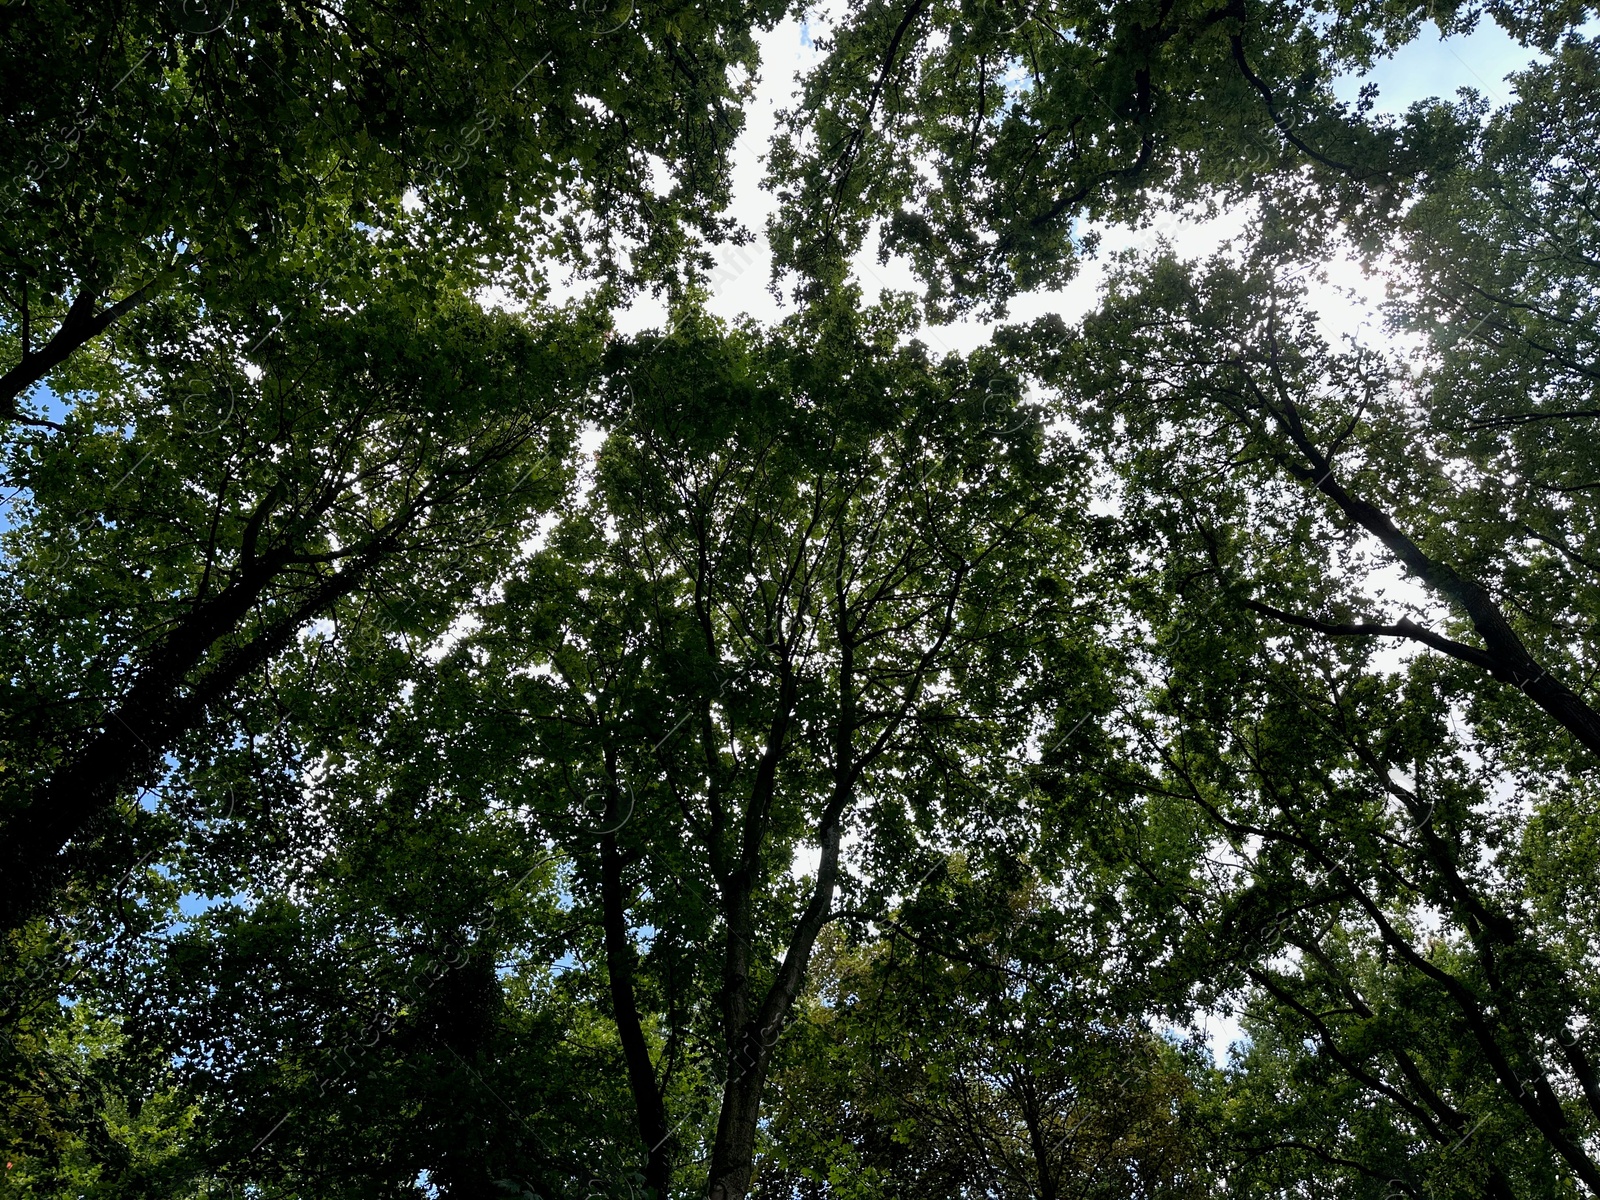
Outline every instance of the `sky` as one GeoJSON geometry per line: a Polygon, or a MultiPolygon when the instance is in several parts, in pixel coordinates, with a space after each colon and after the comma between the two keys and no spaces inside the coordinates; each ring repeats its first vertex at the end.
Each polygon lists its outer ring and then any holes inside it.
{"type": "MultiPolygon", "coordinates": [[[[763,154],[774,131],[776,112],[793,104],[799,78],[818,58],[809,34],[826,18],[813,15],[808,21],[785,20],[760,38],[763,68],[744,132],[733,154],[733,212],[756,238],[752,246],[720,248],[711,280],[711,311],[727,319],[747,315],[766,321],[779,320],[790,311],[769,290],[771,255],[763,227],[777,205],[773,196],[762,188],[763,154]]],[[[1342,100],[1354,100],[1363,81],[1379,87],[1378,110],[1398,114],[1422,98],[1453,95],[1461,87],[1473,88],[1493,102],[1505,102],[1512,94],[1504,76],[1526,64],[1531,56],[1486,18],[1470,35],[1441,39],[1437,26],[1427,23],[1418,38],[1365,77],[1345,77],[1336,88],[1342,100]]],[[[1375,327],[1373,307],[1379,295],[1352,264],[1336,264],[1322,306],[1330,320],[1330,334],[1375,327]],[[1354,289],[1360,298],[1353,303],[1341,289],[1354,289]]],[[[1010,321],[1027,321],[1053,310],[1071,322],[1092,306],[1104,275],[1100,264],[1090,263],[1064,291],[1023,295],[1012,306],[1010,321]]],[[[1242,228],[1243,216],[1238,214],[1208,223],[1179,223],[1167,233],[1183,256],[1210,254],[1242,228]]],[[[869,304],[884,290],[921,291],[904,261],[878,264],[875,245],[870,244],[854,261],[869,304]]],[[[994,325],[973,321],[950,326],[925,326],[920,336],[934,349],[967,352],[986,342],[994,325]]],[[[623,333],[665,326],[665,310],[659,301],[644,296],[618,319],[623,333]]],[[[1103,248],[1110,252],[1130,244],[1130,236],[1108,231],[1103,248]]]]}

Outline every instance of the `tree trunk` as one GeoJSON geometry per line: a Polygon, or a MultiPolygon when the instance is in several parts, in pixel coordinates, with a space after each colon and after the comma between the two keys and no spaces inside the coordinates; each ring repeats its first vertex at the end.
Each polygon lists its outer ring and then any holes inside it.
{"type": "MultiPolygon", "coordinates": [[[[744,1200],[750,1187],[761,1096],[778,1038],[789,1020],[818,934],[827,920],[837,882],[842,828],[839,820],[848,795],[848,784],[841,782],[829,806],[819,836],[822,852],[812,896],[791,934],[785,956],[757,1014],[744,1023],[737,1037],[730,1037],[730,1062],[713,1149],[709,1188],[709,1200],[744,1200]]],[[[743,1011],[748,1001],[740,997],[738,1005],[725,1001],[726,1011],[743,1011]]]]}
{"type": "Polygon", "coordinates": [[[712,1157],[709,1191],[710,1200],[744,1200],[750,1188],[761,1097],[771,1056],[770,1048],[762,1047],[752,1035],[734,1061],[730,1078],[725,1086],[712,1157]]]}
{"type": "MultiPolygon", "coordinates": [[[[671,1135],[665,1107],[639,1017],[633,981],[635,953],[626,925],[626,903],[622,873],[624,863],[614,832],[603,839],[601,858],[601,886],[606,958],[612,1008],[635,1105],[637,1125],[646,1149],[645,1180],[655,1200],[667,1200],[671,1176],[671,1135]]],[[[610,828],[619,818],[615,786],[607,803],[606,825],[610,828]]]]}

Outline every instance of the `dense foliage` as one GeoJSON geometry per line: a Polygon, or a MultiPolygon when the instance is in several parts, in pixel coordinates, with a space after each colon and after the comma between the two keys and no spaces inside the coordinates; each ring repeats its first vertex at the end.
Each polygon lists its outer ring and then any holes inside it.
{"type": "Polygon", "coordinates": [[[0,471],[0,1145],[2,1197],[569,1198],[1563,1197],[1600,1194],[1600,451],[1600,47],[1581,4],[860,0],[815,26],[815,57],[768,150],[774,278],[792,313],[774,324],[712,317],[704,279],[717,243],[744,237],[729,197],[762,37],[792,14],[779,5],[13,3],[0,6],[0,471]],[[1449,34],[1494,21],[1528,56],[1504,103],[1468,91],[1391,116],[1335,87],[1433,26],[1449,34]],[[972,353],[934,353],[924,323],[1043,297],[1056,316],[996,326],[972,353]],[[1168,229],[1178,211],[1239,214],[1244,232],[1208,258],[1154,235],[1108,257],[1113,234],[1168,229]],[[1366,335],[1344,334],[1326,271],[1352,261],[1387,289],[1366,335]],[[867,302],[853,273],[876,241],[922,288],[867,302]],[[667,304],[666,328],[625,336],[617,312],[650,292],[667,304]],[[1054,292],[1100,255],[1104,283],[1087,313],[1054,292]],[[1239,1035],[1215,1058],[1204,1031],[1234,1022],[1239,1035]]]}

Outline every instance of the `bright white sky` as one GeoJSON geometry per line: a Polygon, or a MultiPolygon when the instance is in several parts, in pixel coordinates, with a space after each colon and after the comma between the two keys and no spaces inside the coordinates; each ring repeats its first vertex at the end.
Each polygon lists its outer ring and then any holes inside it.
{"type": "MultiPolygon", "coordinates": [[[[754,245],[719,249],[719,267],[712,275],[712,311],[726,319],[746,315],[773,321],[792,311],[769,292],[771,259],[764,225],[777,206],[774,197],[762,188],[763,156],[772,135],[776,110],[792,106],[800,75],[818,59],[808,34],[827,20],[813,14],[808,25],[787,20],[761,38],[763,73],[748,113],[746,129],[733,155],[734,213],[756,237],[754,245]]],[[[1470,36],[1441,39],[1433,24],[1396,56],[1378,65],[1369,78],[1380,87],[1379,110],[1400,112],[1421,98],[1453,95],[1458,88],[1473,87],[1492,101],[1504,102],[1511,93],[1503,77],[1527,63],[1529,55],[1486,18],[1470,36]]],[[[1090,263],[1067,290],[1023,296],[1014,303],[1009,320],[1025,321],[1054,310],[1071,322],[1092,305],[1104,273],[1098,264],[1090,263]]],[[[1243,216],[1203,224],[1174,223],[1162,230],[1185,256],[1208,255],[1241,229],[1243,216]]],[[[920,291],[904,261],[877,264],[875,246],[870,245],[856,260],[856,271],[869,303],[884,289],[920,291]]],[[[968,322],[953,326],[926,327],[921,336],[934,348],[968,351],[987,341],[992,325],[968,322]]],[[[1334,332],[1351,332],[1372,321],[1370,302],[1361,313],[1343,293],[1329,292],[1323,306],[1334,332]]],[[[665,326],[665,312],[660,302],[645,296],[617,319],[623,333],[665,326]]],[[[1331,273],[1337,287],[1357,287],[1371,299],[1377,298],[1353,266],[1331,273]]],[[[1103,245],[1108,252],[1131,244],[1131,235],[1108,230],[1103,245]]],[[[1340,97],[1353,101],[1362,80],[1351,77],[1341,82],[1340,97]]]]}

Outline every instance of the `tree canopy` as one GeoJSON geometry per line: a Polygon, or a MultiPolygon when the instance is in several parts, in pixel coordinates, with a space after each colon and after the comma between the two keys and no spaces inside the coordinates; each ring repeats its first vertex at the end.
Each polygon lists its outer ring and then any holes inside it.
{"type": "Polygon", "coordinates": [[[417,1200],[1004,1198],[1570,1197],[1600,1194],[1600,468],[1593,435],[1600,412],[1600,43],[1585,5],[858,0],[826,14],[779,5],[326,4],[193,0],[74,6],[22,0],[1,6],[0,541],[0,1196],[417,1200]],[[1363,73],[1420,38],[1494,28],[1526,61],[1501,98],[1467,89],[1387,113],[1363,73]],[[765,233],[781,319],[719,316],[707,279],[717,252],[765,233]],[[793,34],[812,53],[767,145],[742,143],[764,84],[761,47],[793,34]],[[733,187],[739,154],[761,154],[773,215],[755,231],[733,187]],[[1235,234],[1201,254],[1174,233],[1177,219],[1231,218],[1235,234]],[[863,289],[872,254],[916,279],[913,293],[863,289]],[[939,322],[978,322],[973,349],[940,350],[939,322]]]}

